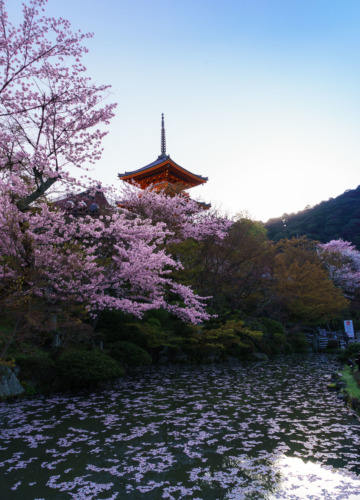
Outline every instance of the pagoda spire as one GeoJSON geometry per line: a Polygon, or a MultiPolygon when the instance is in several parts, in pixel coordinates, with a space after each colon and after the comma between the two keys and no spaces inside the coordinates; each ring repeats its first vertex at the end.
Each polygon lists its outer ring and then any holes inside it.
{"type": "Polygon", "coordinates": [[[161,137],[161,157],[165,157],[166,155],[166,143],[165,132],[164,119],[164,115],[162,112],[162,118],[161,137]]]}
{"type": "Polygon", "coordinates": [[[161,152],[156,160],[141,168],[130,172],[125,172],[118,175],[120,179],[131,184],[135,184],[142,189],[150,188],[159,191],[163,191],[170,195],[176,194],[193,187],[206,183],[208,178],[193,173],[185,169],[173,161],[166,152],[165,124],[164,123],[164,113],[161,113],[161,152]]]}

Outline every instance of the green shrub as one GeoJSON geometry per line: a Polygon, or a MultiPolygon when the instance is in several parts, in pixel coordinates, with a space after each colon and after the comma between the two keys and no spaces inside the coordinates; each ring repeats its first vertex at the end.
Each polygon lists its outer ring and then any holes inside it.
{"type": "Polygon", "coordinates": [[[103,332],[105,335],[105,339],[107,343],[114,343],[118,341],[128,341],[140,346],[145,349],[148,345],[148,340],[143,328],[140,323],[123,323],[118,325],[115,329],[111,330],[107,330],[103,332]]]}
{"type": "Polygon", "coordinates": [[[302,332],[297,332],[299,333],[292,334],[287,337],[288,344],[289,342],[293,348],[294,352],[299,353],[307,352],[309,349],[309,345],[306,338],[305,334],[302,332]]]}
{"type": "Polygon", "coordinates": [[[107,351],[110,356],[125,365],[132,366],[139,366],[148,365],[152,363],[152,359],[149,353],[139,346],[131,342],[127,341],[119,341],[109,345],[107,351]]]}
{"type": "Polygon", "coordinates": [[[23,381],[22,384],[21,384],[25,391],[26,396],[34,396],[36,395],[38,391],[37,391],[36,387],[35,387],[31,384],[27,382],[23,381]]]}
{"type": "Polygon", "coordinates": [[[284,346],[284,353],[287,354],[293,354],[294,352],[294,347],[288,342],[286,342],[284,346]]]}
{"type": "Polygon", "coordinates": [[[142,323],[141,327],[143,334],[146,338],[147,342],[146,348],[151,349],[156,349],[160,347],[165,346],[169,344],[169,334],[161,325],[157,319],[152,318],[147,321],[142,323]]]}
{"type": "Polygon", "coordinates": [[[134,318],[132,315],[128,315],[121,311],[105,310],[101,312],[99,320],[97,324],[96,330],[116,330],[120,324],[120,326],[127,323],[133,322],[134,318]]]}
{"type": "Polygon", "coordinates": [[[265,342],[259,342],[261,343],[257,343],[257,349],[255,349],[259,352],[264,353],[268,356],[270,356],[273,354],[277,354],[281,351],[275,346],[277,345],[273,344],[271,345],[265,342]]]}
{"type": "Polygon", "coordinates": [[[252,319],[246,322],[252,329],[256,329],[264,333],[263,334],[262,338],[254,342],[258,351],[266,354],[269,356],[276,354],[284,353],[286,351],[285,346],[287,340],[283,326],[280,322],[264,317],[256,319],[252,319]]]}
{"type": "Polygon", "coordinates": [[[145,324],[148,324],[158,328],[161,328],[161,321],[160,323],[159,319],[155,318],[151,318],[147,319],[147,320],[145,324]]]}
{"type": "Polygon", "coordinates": [[[244,342],[238,342],[231,344],[228,348],[226,352],[228,355],[236,357],[242,359],[250,359],[253,352],[255,352],[255,347],[253,342],[249,340],[248,340],[244,342]]]}
{"type": "Polygon", "coordinates": [[[30,380],[39,382],[40,384],[44,383],[47,384],[51,382],[55,379],[57,372],[54,361],[45,353],[38,353],[34,354],[18,354],[16,357],[16,363],[20,368],[20,380],[30,380]]]}
{"type": "Polygon", "coordinates": [[[287,339],[285,335],[279,332],[276,332],[271,334],[265,334],[263,341],[259,346],[260,352],[265,352],[268,356],[273,355],[285,353],[286,349],[285,346],[287,342],[287,339]]]}
{"type": "Polygon", "coordinates": [[[349,358],[353,358],[357,356],[357,355],[360,351],[360,342],[358,343],[353,343],[351,344],[344,350],[338,355],[338,359],[343,362],[344,362],[349,358]]]}
{"type": "Polygon", "coordinates": [[[264,327],[265,327],[266,333],[273,334],[279,333],[281,334],[285,334],[285,330],[283,325],[279,322],[275,320],[268,318],[263,317],[259,320],[264,327]]]}
{"type": "Polygon", "coordinates": [[[283,333],[279,332],[275,332],[272,334],[272,338],[275,344],[279,346],[282,345],[284,345],[286,342],[286,337],[283,333]]]}
{"type": "Polygon", "coordinates": [[[230,320],[214,328],[208,329],[197,325],[187,326],[191,331],[191,335],[186,335],[186,343],[182,344],[182,349],[189,355],[192,360],[200,361],[214,356],[221,360],[225,354],[230,356],[241,357],[248,357],[252,352],[256,350],[255,346],[261,341],[263,334],[259,331],[250,330],[242,320],[230,320]]]}
{"type": "Polygon", "coordinates": [[[119,377],[124,374],[123,367],[116,360],[105,354],[96,350],[88,351],[74,351],[76,350],[61,354],[57,360],[57,365],[62,378],[61,383],[62,387],[71,388],[92,386],[101,381],[119,377]]]}
{"type": "Polygon", "coordinates": [[[161,325],[166,323],[169,322],[169,312],[163,309],[153,309],[148,311],[144,314],[144,320],[157,319],[160,323],[161,325]]]}

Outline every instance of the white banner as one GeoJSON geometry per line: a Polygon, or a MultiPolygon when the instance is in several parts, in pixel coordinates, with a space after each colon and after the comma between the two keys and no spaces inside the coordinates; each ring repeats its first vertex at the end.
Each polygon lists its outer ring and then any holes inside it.
{"type": "Polygon", "coordinates": [[[348,337],[350,338],[354,338],[354,333],[353,324],[352,320],[345,320],[344,323],[345,331],[348,337]]]}

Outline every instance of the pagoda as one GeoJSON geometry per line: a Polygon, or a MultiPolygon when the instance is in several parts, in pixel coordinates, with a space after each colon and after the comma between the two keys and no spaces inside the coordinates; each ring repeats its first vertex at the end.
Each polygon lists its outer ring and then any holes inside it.
{"type": "Polygon", "coordinates": [[[158,191],[162,191],[170,195],[180,193],[187,189],[206,183],[208,178],[192,173],[174,162],[166,152],[166,144],[164,120],[164,114],[162,114],[161,131],[161,153],[155,161],[143,167],[136,170],[117,175],[121,180],[137,186],[143,189],[150,187],[158,191]]]}

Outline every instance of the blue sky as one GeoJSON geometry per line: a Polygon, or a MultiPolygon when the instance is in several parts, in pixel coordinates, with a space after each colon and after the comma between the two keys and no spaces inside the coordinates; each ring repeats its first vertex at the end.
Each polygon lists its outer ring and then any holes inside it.
{"type": "MultiPolygon", "coordinates": [[[[117,173],[137,169],[156,159],[160,151],[161,112],[165,114],[167,151],[176,162],[195,173],[210,177],[207,185],[192,189],[192,196],[208,202],[231,214],[247,210],[254,218],[263,220],[300,210],[360,185],[360,77],[359,64],[360,42],[360,1],[345,0],[101,0],[48,0],[47,14],[70,19],[74,29],[94,32],[95,36],[88,44],[90,51],[86,58],[89,74],[96,82],[112,84],[112,100],[118,102],[117,115],[110,126],[103,157],[93,171],[93,176],[111,184],[117,183],[117,173]]],[[[8,0],[9,11],[15,15],[19,0],[8,0]]]]}

